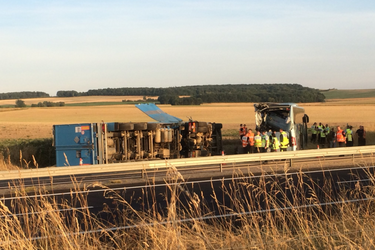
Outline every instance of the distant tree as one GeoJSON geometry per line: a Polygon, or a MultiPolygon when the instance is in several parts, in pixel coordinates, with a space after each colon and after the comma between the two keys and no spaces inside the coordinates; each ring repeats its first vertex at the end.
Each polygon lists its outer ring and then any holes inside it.
{"type": "Polygon", "coordinates": [[[21,107],[19,108],[26,107],[26,105],[24,101],[20,99],[18,99],[15,104],[15,107],[21,107]]]}

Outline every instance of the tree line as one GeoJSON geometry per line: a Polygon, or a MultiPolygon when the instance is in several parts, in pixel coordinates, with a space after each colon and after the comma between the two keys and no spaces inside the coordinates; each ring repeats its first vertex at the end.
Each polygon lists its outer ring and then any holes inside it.
{"type": "Polygon", "coordinates": [[[297,102],[324,102],[325,96],[317,89],[306,87],[299,84],[227,84],[225,85],[208,85],[156,88],[141,87],[131,88],[110,88],[91,90],[86,92],[68,91],[58,91],[56,96],[61,97],[84,96],[130,96],[134,95],[149,96],[159,96],[158,101],[163,104],[182,105],[195,105],[203,103],[224,102],[297,102]]]}
{"type": "Polygon", "coordinates": [[[26,91],[22,92],[16,92],[0,93],[0,100],[11,99],[20,99],[35,98],[39,98],[50,97],[50,95],[44,92],[37,92],[26,91]]]}
{"type": "MultiPolygon", "coordinates": [[[[226,84],[224,85],[210,85],[188,86],[160,88],[139,87],[133,88],[110,88],[89,90],[86,92],[78,92],[74,90],[62,91],[57,92],[57,97],[92,96],[158,96],[158,102],[163,104],[182,105],[198,105],[202,103],[227,102],[293,102],[297,103],[312,102],[321,102],[325,101],[325,96],[317,89],[306,87],[299,84],[226,84]]],[[[10,93],[4,93],[0,94],[0,99],[17,99],[32,98],[49,97],[48,93],[40,92],[12,92],[10,93]]]]}

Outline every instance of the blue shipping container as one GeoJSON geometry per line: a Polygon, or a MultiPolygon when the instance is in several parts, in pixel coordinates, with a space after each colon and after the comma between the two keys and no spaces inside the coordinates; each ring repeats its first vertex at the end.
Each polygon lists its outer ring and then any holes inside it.
{"type": "Polygon", "coordinates": [[[97,153],[96,142],[96,134],[94,129],[97,124],[89,123],[83,124],[54,125],[54,133],[56,153],[56,166],[64,166],[87,165],[96,164],[96,157],[97,153]]]}

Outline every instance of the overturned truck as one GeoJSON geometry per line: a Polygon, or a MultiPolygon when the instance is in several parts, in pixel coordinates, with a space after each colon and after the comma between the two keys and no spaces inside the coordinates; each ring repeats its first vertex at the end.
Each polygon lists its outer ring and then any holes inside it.
{"type": "Polygon", "coordinates": [[[56,166],[83,165],[117,163],[121,162],[177,158],[184,158],[217,155],[221,154],[222,150],[222,136],[221,134],[222,124],[212,122],[192,121],[184,122],[180,119],[165,113],[154,104],[140,104],[136,107],[158,122],[146,122],[132,123],[110,122],[54,125],[54,145],[56,149],[56,166]]]}
{"type": "Polygon", "coordinates": [[[305,112],[304,108],[301,107],[294,103],[254,103],[255,113],[255,117],[256,129],[262,131],[275,131],[278,138],[280,134],[279,132],[281,128],[283,130],[287,133],[289,141],[289,145],[288,150],[293,151],[307,148],[307,123],[309,123],[309,116],[305,112]]]}

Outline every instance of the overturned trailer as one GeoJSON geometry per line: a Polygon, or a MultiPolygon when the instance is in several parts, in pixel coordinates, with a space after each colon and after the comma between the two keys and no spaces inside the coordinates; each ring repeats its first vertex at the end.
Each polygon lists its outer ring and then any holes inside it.
{"type": "Polygon", "coordinates": [[[193,121],[184,122],[180,119],[165,113],[154,104],[140,104],[136,107],[158,122],[144,122],[132,123],[110,122],[54,125],[54,143],[56,150],[56,166],[99,164],[103,164],[123,162],[162,159],[196,157],[218,155],[222,153],[222,137],[221,132],[222,124],[209,122],[193,121]]]}
{"type": "Polygon", "coordinates": [[[288,149],[293,151],[307,148],[307,123],[309,122],[309,118],[307,114],[305,114],[305,110],[301,107],[294,103],[258,103],[254,104],[255,112],[256,129],[263,131],[276,131],[276,135],[279,136],[279,130],[281,129],[285,131],[288,135],[289,139],[289,145],[288,149]]]}

